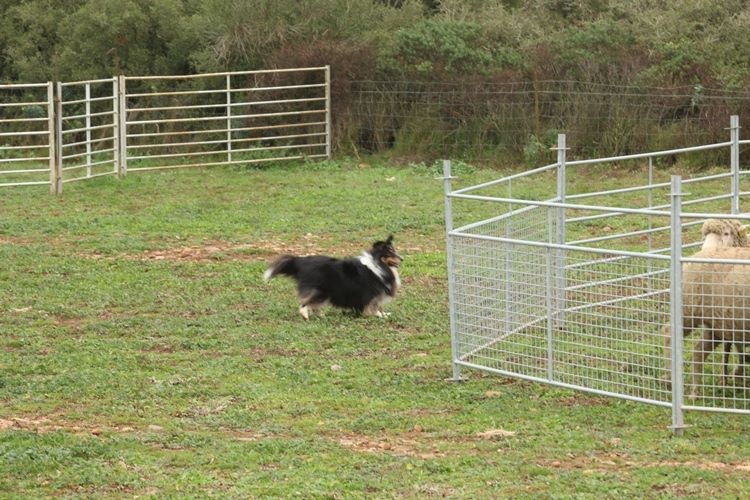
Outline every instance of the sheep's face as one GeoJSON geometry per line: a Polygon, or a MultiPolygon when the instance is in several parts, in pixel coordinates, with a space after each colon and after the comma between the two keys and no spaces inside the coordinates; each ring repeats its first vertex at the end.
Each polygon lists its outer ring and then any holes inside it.
{"type": "Polygon", "coordinates": [[[715,232],[710,232],[706,234],[702,246],[702,250],[714,249],[718,248],[733,247],[735,242],[735,235],[730,225],[729,224],[725,224],[721,231],[715,232]]]}

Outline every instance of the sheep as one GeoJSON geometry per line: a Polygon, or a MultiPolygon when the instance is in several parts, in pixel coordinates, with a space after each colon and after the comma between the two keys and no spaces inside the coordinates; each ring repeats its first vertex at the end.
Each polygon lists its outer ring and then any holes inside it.
{"type": "MultiPolygon", "coordinates": [[[[748,243],[747,231],[740,221],[733,219],[709,219],[704,222],[701,232],[703,239],[702,250],[707,250],[726,247],[746,247],[750,246],[748,243]]],[[[732,343],[725,341],[722,359],[722,369],[719,381],[720,385],[726,385],[728,376],[728,370],[729,358],[731,351],[732,343]]],[[[744,365],[747,358],[743,355],[744,347],[741,343],[736,345],[738,353],[741,357],[741,361],[734,373],[734,377],[741,377],[744,373],[744,365]]],[[[712,333],[708,331],[704,333],[704,339],[712,333]]]]}
{"type": "MultiPolygon", "coordinates": [[[[697,395],[698,378],[702,370],[705,359],[720,343],[724,343],[723,365],[720,383],[726,383],[728,359],[732,343],[736,346],[742,360],[734,376],[741,376],[744,372],[745,357],[743,346],[745,341],[750,339],[750,309],[745,309],[750,303],[750,267],[740,264],[735,265],[723,263],[688,263],[683,268],[683,335],[687,336],[697,328],[704,326],[704,335],[694,348],[692,385],[690,395],[693,400],[697,395]]],[[[746,231],[738,221],[710,219],[703,224],[702,232],[704,239],[703,248],[694,257],[701,258],[750,259],[750,248],[728,248],[728,246],[748,246],[746,231]]],[[[671,328],[667,323],[663,328],[667,366],[671,369],[671,328]]]]}

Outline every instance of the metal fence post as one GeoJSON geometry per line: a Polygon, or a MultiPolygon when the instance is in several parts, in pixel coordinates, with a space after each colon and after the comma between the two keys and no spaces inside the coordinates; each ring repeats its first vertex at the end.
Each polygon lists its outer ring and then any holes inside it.
{"type": "Polygon", "coordinates": [[[113,172],[118,175],[120,170],[120,147],[119,114],[119,99],[118,97],[119,81],[118,77],[112,77],[112,91],[113,113],[112,128],[113,126],[113,172]]]}
{"type": "Polygon", "coordinates": [[[682,191],[681,177],[674,174],[671,178],[671,248],[670,271],[671,282],[670,290],[671,361],[672,409],[672,430],[677,435],[682,435],[684,430],[683,411],[684,392],[683,379],[683,329],[682,306],[682,256],[681,213],[682,191]]]}
{"type": "Polygon", "coordinates": [[[91,178],[92,172],[92,164],[91,129],[91,88],[90,83],[86,83],[84,87],[85,95],[85,124],[86,132],[85,130],[86,142],[86,176],[91,178]]]}
{"type": "Polygon", "coordinates": [[[127,148],[127,104],[126,100],[127,96],[126,91],[126,81],[124,75],[120,75],[118,79],[117,100],[119,108],[119,122],[118,126],[119,138],[119,167],[118,176],[125,176],[127,173],[127,161],[128,157],[127,148]]]}
{"type": "Polygon", "coordinates": [[[444,197],[445,204],[446,248],[447,262],[450,328],[451,336],[453,380],[458,381],[462,380],[461,373],[461,367],[457,363],[460,358],[460,347],[456,327],[454,259],[453,255],[451,233],[453,229],[452,199],[451,197],[452,185],[451,164],[450,160],[444,160],[443,165],[444,197]]]}
{"type": "Polygon", "coordinates": [[[55,84],[52,82],[47,82],[47,89],[48,133],[49,175],[50,194],[56,194],[56,140],[57,136],[56,131],[55,106],[55,90],[54,92],[55,84]]]}
{"type": "MultiPolygon", "coordinates": [[[[558,248],[556,262],[556,297],[557,323],[559,327],[564,323],[565,317],[564,311],[566,307],[565,296],[566,277],[565,276],[565,251],[558,248]]],[[[559,134],[557,146],[557,201],[564,204],[566,197],[566,138],[565,134],[559,134]]],[[[566,216],[564,207],[559,207],[557,211],[557,243],[563,246],[566,242],[566,216]]]]}
{"type": "Polygon", "coordinates": [[[226,114],[227,118],[226,122],[227,126],[227,161],[231,163],[232,161],[232,130],[231,105],[232,101],[231,92],[231,74],[226,74],[226,114]]]}
{"type": "Polygon", "coordinates": [[[731,148],[730,161],[732,177],[731,178],[732,200],[732,214],[740,214],[740,206],[739,208],[740,199],[739,192],[740,194],[739,167],[739,130],[740,128],[738,115],[732,115],[730,118],[730,134],[731,148]]]}
{"type": "Polygon", "coordinates": [[[63,126],[62,121],[62,86],[61,82],[55,82],[54,109],[54,116],[55,114],[54,125],[55,137],[54,172],[53,176],[54,194],[62,194],[63,188],[62,178],[63,174],[62,141],[62,130],[63,126]]]}
{"type": "MultiPolygon", "coordinates": [[[[547,373],[548,381],[552,382],[554,379],[554,324],[555,320],[554,305],[554,300],[555,296],[553,279],[554,275],[553,260],[555,260],[555,252],[551,246],[546,246],[545,251],[546,270],[545,277],[545,285],[546,289],[545,304],[547,316],[546,321],[547,373]]],[[[549,243],[554,243],[556,237],[553,233],[554,221],[553,208],[547,206],[548,239],[549,243]]]]}
{"type": "Polygon", "coordinates": [[[326,65],[324,70],[325,76],[325,116],[326,155],[327,159],[331,160],[331,131],[332,127],[331,104],[331,91],[330,93],[331,80],[330,65],[326,65]]]}

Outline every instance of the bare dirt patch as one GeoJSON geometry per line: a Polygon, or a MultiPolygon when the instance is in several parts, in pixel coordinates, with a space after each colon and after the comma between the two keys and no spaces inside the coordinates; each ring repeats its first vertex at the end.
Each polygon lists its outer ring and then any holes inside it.
{"type": "Polygon", "coordinates": [[[564,470],[581,470],[588,473],[600,472],[621,471],[638,468],[692,468],[707,471],[731,473],[740,472],[745,473],[750,472],[750,461],[733,462],[729,463],[695,460],[642,462],[634,460],[626,453],[605,453],[604,454],[582,455],[570,455],[562,460],[542,460],[538,462],[539,466],[564,470]]]}
{"type": "Polygon", "coordinates": [[[0,430],[20,430],[34,432],[42,434],[59,431],[77,434],[83,434],[100,435],[106,432],[108,433],[115,432],[119,433],[132,432],[136,429],[129,426],[102,426],[92,422],[73,422],[62,419],[50,417],[6,417],[0,419],[0,430]]]}
{"type": "Polygon", "coordinates": [[[556,402],[561,405],[566,407],[593,406],[609,406],[612,401],[600,396],[594,396],[587,394],[581,393],[578,394],[556,398],[556,402]]]}
{"type": "Polygon", "coordinates": [[[55,316],[55,322],[57,325],[65,327],[74,330],[80,330],[82,326],[85,321],[85,318],[75,318],[59,316],[55,316]]]}
{"type": "Polygon", "coordinates": [[[424,439],[419,440],[413,437],[413,436],[421,433],[415,432],[410,436],[377,436],[377,437],[354,434],[345,435],[338,438],[339,444],[356,452],[377,454],[378,453],[427,459],[438,458],[446,456],[446,454],[424,442],[424,439]]]}
{"type": "Polygon", "coordinates": [[[334,248],[318,237],[308,236],[300,240],[291,241],[263,240],[250,243],[239,244],[222,241],[213,241],[201,246],[188,246],[148,251],[138,255],[128,255],[124,258],[152,261],[164,260],[193,261],[244,260],[253,261],[266,261],[283,254],[303,255],[322,254],[329,254],[343,256],[361,252],[361,248],[354,249],[354,245],[347,245],[343,247],[334,248]]]}
{"type": "Polygon", "coordinates": [[[33,240],[30,238],[16,237],[0,236],[0,245],[22,245],[31,243],[33,240]]]}

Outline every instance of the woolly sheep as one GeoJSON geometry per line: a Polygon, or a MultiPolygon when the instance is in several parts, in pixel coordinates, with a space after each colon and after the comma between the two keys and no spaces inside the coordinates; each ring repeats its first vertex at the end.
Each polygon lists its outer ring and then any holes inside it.
{"type": "MultiPolygon", "coordinates": [[[[704,222],[701,232],[703,239],[702,250],[729,247],[749,247],[748,241],[747,232],[741,222],[735,219],[709,219],[704,222]]],[[[719,382],[722,386],[727,383],[729,358],[731,351],[732,344],[725,341],[722,359],[722,369],[719,382]]],[[[744,347],[741,343],[736,345],[738,353],[742,359],[740,364],[735,371],[734,376],[737,377],[744,375],[744,365],[747,358],[743,355],[744,347]]],[[[713,334],[709,331],[704,332],[704,339],[713,334]]]]}
{"type": "MultiPolygon", "coordinates": [[[[734,375],[739,376],[743,373],[745,360],[743,345],[746,340],[750,340],[750,265],[718,263],[688,263],[683,266],[683,336],[687,337],[696,329],[704,326],[704,335],[694,348],[692,383],[690,395],[693,400],[697,395],[698,380],[706,357],[722,342],[725,346],[721,382],[725,384],[729,352],[733,343],[743,359],[734,375]]],[[[732,245],[748,246],[746,231],[737,220],[708,219],[704,224],[702,230],[704,237],[703,249],[693,256],[699,258],[738,259],[750,259],[750,248],[726,248],[732,245]]],[[[671,329],[669,323],[663,328],[667,366],[671,367],[671,329]]]]}

